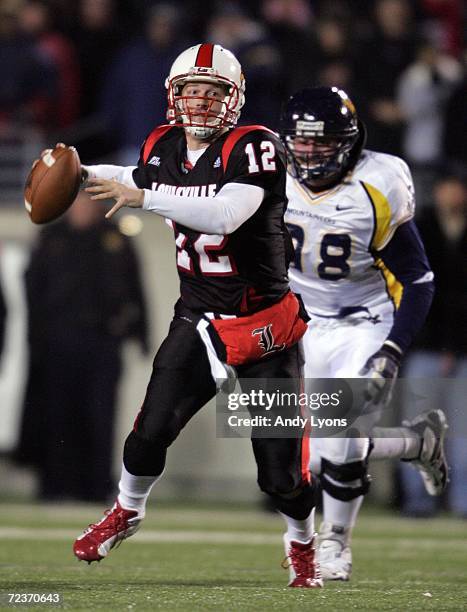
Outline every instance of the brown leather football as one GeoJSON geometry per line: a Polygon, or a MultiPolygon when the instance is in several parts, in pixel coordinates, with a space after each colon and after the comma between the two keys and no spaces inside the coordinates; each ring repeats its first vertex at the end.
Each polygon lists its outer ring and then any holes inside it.
{"type": "Polygon", "coordinates": [[[71,206],[78,193],[81,180],[81,166],[78,154],[74,147],[64,146],[56,146],[55,148],[45,153],[33,167],[26,181],[24,192],[24,203],[32,221],[37,224],[47,223],[59,217],[71,206]]]}

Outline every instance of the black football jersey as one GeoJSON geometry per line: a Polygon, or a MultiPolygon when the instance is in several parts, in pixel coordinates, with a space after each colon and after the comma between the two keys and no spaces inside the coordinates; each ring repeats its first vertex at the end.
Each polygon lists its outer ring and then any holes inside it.
{"type": "Polygon", "coordinates": [[[143,145],[138,165],[133,174],[134,181],[138,187],[170,194],[192,196],[215,196],[226,183],[242,183],[256,185],[264,189],[264,197],[258,211],[230,235],[203,234],[170,220],[175,236],[177,264],[181,288],[181,297],[186,306],[197,311],[239,315],[254,312],[279,300],[288,290],[288,266],[293,247],[284,222],[286,171],[285,150],[276,134],[261,126],[249,126],[236,128],[222,135],[204,151],[194,167],[190,168],[186,160],[186,140],[183,128],[175,126],[160,126],[150,134],[143,145]]]}

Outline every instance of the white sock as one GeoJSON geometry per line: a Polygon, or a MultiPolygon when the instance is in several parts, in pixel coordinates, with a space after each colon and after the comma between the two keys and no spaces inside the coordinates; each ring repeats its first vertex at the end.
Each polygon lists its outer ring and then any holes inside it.
{"type": "Polygon", "coordinates": [[[315,443],[314,444],[315,440],[312,439],[310,442],[310,459],[309,468],[312,474],[317,475],[321,474],[322,462],[322,458],[319,449],[315,443]]]}
{"type": "Polygon", "coordinates": [[[314,519],[315,509],[313,508],[310,514],[306,519],[302,520],[293,519],[293,518],[280,512],[287,524],[287,536],[289,540],[302,543],[306,543],[310,542],[314,535],[314,519]]]}
{"type": "Polygon", "coordinates": [[[413,459],[417,457],[420,451],[421,441],[420,437],[417,433],[410,429],[405,427],[390,428],[380,427],[374,427],[371,433],[374,446],[370,456],[373,459],[387,459],[391,458],[406,459],[413,459]]]}
{"type": "Polygon", "coordinates": [[[327,535],[327,530],[332,531],[333,539],[341,539],[346,546],[350,541],[352,529],[355,524],[359,510],[363,501],[363,494],[349,501],[338,500],[332,497],[325,491],[323,491],[323,525],[320,531],[320,536],[325,539],[327,535]],[[335,537],[340,535],[342,537],[335,537]]]}
{"type": "Polygon", "coordinates": [[[139,518],[144,518],[145,514],[145,506],[151,490],[153,486],[159,479],[163,475],[155,476],[136,476],[128,472],[122,462],[121,478],[119,484],[119,490],[118,501],[123,508],[138,511],[139,518]]]}

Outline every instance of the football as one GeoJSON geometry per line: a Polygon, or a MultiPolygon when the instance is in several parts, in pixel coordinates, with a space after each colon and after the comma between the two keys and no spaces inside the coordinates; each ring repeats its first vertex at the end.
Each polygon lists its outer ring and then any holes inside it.
{"type": "Polygon", "coordinates": [[[46,151],[33,166],[25,184],[24,193],[24,204],[32,221],[37,224],[43,224],[54,220],[64,213],[74,201],[78,193],[81,180],[81,166],[78,154],[74,147],[66,146],[57,146],[53,149],[46,151]]]}

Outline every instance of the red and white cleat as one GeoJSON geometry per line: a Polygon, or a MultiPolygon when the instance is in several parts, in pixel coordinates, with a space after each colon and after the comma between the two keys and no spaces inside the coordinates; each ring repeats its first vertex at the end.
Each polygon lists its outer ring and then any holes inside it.
{"type": "Polygon", "coordinates": [[[319,588],[323,587],[323,581],[321,575],[319,564],[316,558],[316,551],[314,545],[314,538],[308,543],[302,543],[294,541],[290,541],[285,533],[284,541],[286,557],[282,566],[289,569],[290,579],[288,586],[302,588],[319,588]]]}
{"type": "Polygon", "coordinates": [[[118,543],[134,534],[139,528],[142,518],[139,519],[137,510],[127,510],[122,508],[117,500],[112,509],[106,511],[104,516],[99,523],[89,525],[89,528],[74,542],[73,551],[76,557],[80,560],[84,560],[90,563],[93,561],[99,561],[108,555],[111,549],[118,543]]]}

